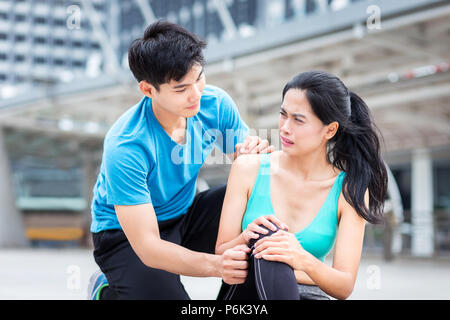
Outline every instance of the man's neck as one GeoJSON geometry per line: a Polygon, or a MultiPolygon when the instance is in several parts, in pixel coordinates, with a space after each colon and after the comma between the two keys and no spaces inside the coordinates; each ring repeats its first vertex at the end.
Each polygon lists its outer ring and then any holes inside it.
{"type": "Polygon", "coordinates": [[[186,118],[176,115],[156,106],[152,105],[152,109],[155,117],[162,127],[171,138],[175,141],[179,143],[184,143],[186,127],[187,122],[186,118]]]}

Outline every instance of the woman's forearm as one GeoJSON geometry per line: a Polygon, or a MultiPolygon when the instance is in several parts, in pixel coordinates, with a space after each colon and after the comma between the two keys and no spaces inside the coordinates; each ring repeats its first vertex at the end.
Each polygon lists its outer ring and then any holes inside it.
{"type": "Polygon", "coordinates": [[[295,277],[298,284],[315,285],[314,281],[303,271],[299,270],[294,270],[295,277]]]}
{"type": "Polygon", "coordinates": [[[241,244],[248,244],[248,243],[243,236],[243,233],[240,233],[237,237],[230,241],[226,242],[216,245],[215,252],[217,254],[223,254],[226,250],[234,247],[241,244]]]}
{"type": "Polygon", "coordinates": [[[325,292],[331,296],[337,299],[345,299],[349,297],[353,290],[354,284],[355,281],[350,273],[338,270],[328,265],[314,257],[313,256],[305,271],[306,274],[311,280],[316,285],[325,292]]]}

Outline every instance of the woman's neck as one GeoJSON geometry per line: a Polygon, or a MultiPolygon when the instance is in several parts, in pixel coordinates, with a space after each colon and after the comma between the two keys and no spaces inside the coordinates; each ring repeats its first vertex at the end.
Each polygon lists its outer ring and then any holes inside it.
{"type": "Polygon", "coordinates": [[[338,170],[329,163],[326,157],[326,152],[322,150],[317,150],[316,152],[312,152],[306,155],[292,155],[285,152],[281,152],[280,159],[282,167],[289,171],[293,174],[302,178],[302,180],[309,181],[319,181],[326,180],[330,179],[334,177],[338,174],[338,170]]]}

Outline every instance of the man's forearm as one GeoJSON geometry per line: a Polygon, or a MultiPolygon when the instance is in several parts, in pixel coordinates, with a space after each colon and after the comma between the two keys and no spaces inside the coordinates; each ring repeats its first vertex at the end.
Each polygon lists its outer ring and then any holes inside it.
{"type": "Polygon", "coordinates": [[[238,235],[240,236],[235,237],[234,239],[216,246],[216,254],[223,254],[226,250],[234,247],[241,244],[245,244],[248,245],[247,241],[244,238],[242,233],[238,235]]]}
{"type": "Polygon", "coordinates": [[[167,271],[176,274],[197,277],[221,277],[221,261],[222,257],[219,255],[209,254],[201,252],[192,251],[174,243],[160,239],[148,239],[145,245],[148,249],[142,257],[140,257],[144,264],[150,267],[167,271]]]}

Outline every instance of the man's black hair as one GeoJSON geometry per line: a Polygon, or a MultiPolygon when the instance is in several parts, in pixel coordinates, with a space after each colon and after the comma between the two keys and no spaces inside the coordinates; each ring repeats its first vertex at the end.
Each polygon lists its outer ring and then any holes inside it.
{"type": "Polygon", "coordinates": [[[128,60],[130,69],[138,82],[145,80],[159,90],[159,86],[172,80],[179,81],[187,74],[193,65],[197,63],[203,66],[205,62],[202,51],[206,46],[206,42],[179,25],[160,20],[147,27],[142,38],[138,38],[131,43],[128,53],[128,60]]]}

